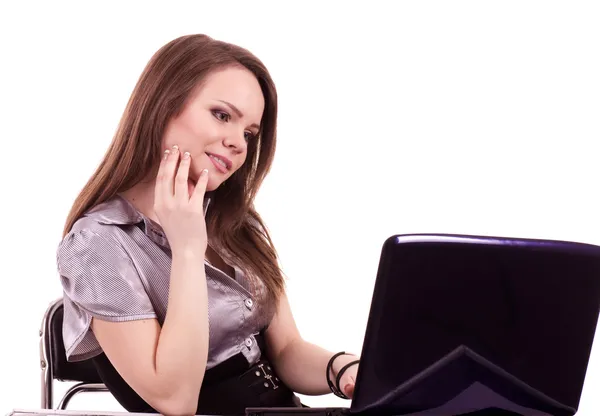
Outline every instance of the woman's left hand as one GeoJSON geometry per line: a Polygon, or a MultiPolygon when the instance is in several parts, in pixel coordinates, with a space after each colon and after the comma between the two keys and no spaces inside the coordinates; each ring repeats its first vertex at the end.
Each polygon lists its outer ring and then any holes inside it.
{"type": "MultiPolygon", "coordinates": [[[[342,376],[339,383],[339,387],[342,392],[351,399],[353,397],[357,375],[359,364],[354,364],[345,370],[342,376]]],[[[336,363],[337,371],[341,370],[345,365],[349,363],[358,359],[358,357],[346,355],[338,358],[336,363]]]]}

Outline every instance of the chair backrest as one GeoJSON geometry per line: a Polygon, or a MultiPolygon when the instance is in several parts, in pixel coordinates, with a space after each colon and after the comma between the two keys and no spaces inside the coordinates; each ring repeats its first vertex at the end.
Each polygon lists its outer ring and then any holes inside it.
{"type": "Polygon", "coordinates": [[[53,379],[61,381],[69,381],[93,383],[100,383],[102,382],[91,360],[87,360],[76,362],[71,362],[67,361],[62,332],[64,308],[61,298],[52,303],[45,314],[42,331],[42,360],[45,360],[47,366],[50,371],[49,382],[53,379]]]}

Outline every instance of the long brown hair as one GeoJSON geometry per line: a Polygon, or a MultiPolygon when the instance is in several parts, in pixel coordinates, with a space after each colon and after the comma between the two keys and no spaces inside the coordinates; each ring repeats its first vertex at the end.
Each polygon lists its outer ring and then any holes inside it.
{"type": "Polygon", "coordinates": [[[248,276],[265,284],[261,296],[272,306],[282,293],[284,282],[273,243],[265,225],[254,207],[254,197],[271,167],[276,145],[277,92],[269,73],[261,61],[244,48],[214,39],[206,35],[196,34],[183,36],[173,40],[158,50],[148,62],[137,83],[126,107],[113,140],[99,166],[77,197],[69,213],[63,232],[63,237],[70,231],[74,223],[86,212],[97,205],[132,187],[148,176],[160,160],[163,134],[169,120],[181,112],[193,90],[199,86],[210,72],[233,65],[244,66],[256,76],[264,96],[265,106],[258,138],[249,142],[246,161],[228,180],[213,192],[207,219],[207,231],[212,243],[225,250],[248,276]]]}

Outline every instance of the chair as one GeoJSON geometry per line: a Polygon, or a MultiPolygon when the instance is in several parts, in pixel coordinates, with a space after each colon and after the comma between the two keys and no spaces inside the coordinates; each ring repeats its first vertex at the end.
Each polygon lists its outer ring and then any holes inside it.
{"type": "Polygon", "coordinates": [[[64,307],[62,297],[50,304],[44,315],[41,328],[39,332],[40,338],[41,390],[41,405],[43,409],[53,409],[53,389],[54,381],[69,382],[78,382],[63,395],[56,409],[65,410],[69,402],[76,394],[84,392],[107,392],[108,390],[99,377],[93,364],[90,360],[78,362],[67,362],[62,333],[64,307]]]}

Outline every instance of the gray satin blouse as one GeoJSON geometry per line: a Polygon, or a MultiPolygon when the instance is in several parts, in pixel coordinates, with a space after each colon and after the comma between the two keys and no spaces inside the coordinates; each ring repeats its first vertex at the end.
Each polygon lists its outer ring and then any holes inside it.
{"type": "MultiPolygon", "coordinates": [[[[78,220],[59,245],[57,252],[57,264],[64,292],[64,314],[63,333],[67,359],[71,361],[84,360],[100,354],[102,350],[90,327],[92,317],[115,322],[156,318],[162,326],[165,318],[170,280],[171,254],[167,240],[159,225],[139,212],[123,197],[117,196],[91,210],[78,220]]],[[[236,354],[242,353],[251,365],[260,358],[261,352],[254,336],[267,326],[270,318],[262,317],[250,292],[251,288],[242,271],[234,265],[235,275],[231,277],[205,261],[205,266],[208,294],[209,346],[207,369],[211,368],[236,354]]]]}

